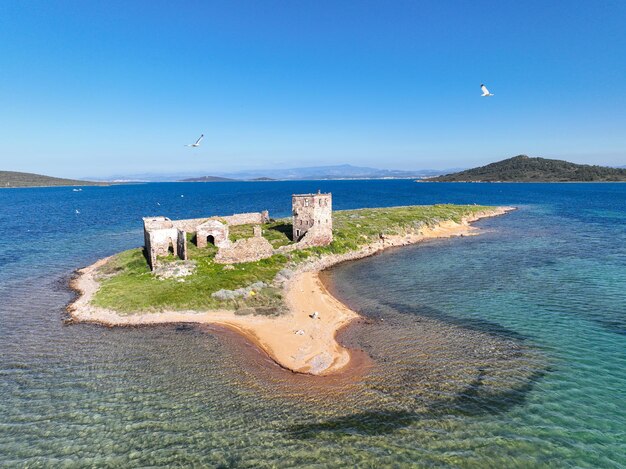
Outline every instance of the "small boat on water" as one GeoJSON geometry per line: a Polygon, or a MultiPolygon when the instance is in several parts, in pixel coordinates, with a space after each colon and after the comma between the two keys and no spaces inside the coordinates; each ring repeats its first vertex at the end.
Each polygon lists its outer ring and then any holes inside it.
{"type": "Polygon", "coordinates": [[[81,192],[82,190],[82,188],[74,188],[73,191],[76,192],[81,192]]]}

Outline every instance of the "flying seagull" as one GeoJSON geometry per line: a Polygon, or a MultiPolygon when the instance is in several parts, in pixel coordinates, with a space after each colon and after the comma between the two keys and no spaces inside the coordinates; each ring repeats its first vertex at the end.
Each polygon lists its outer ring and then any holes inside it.
{"type": "Polygon", "coordinates": [[[203,139],[204,135],[202,134],[197,140],[195,143],[191,144],[187,144],[184,146],[191,147],[196,147],[200,146],[200,141],[203,139]]]}
{"type": "Polygon", "coordinates": [[[482,97],[488,97],[493,96],[495,95],[491,94],[484,84],[481,84],[481,89],[483,93],[481,96],[482,97]]]}

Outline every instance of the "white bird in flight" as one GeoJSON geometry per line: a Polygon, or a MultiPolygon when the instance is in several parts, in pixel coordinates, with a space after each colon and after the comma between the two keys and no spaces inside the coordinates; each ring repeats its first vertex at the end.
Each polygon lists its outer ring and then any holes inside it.
{"type": "Polygon", "coordinates": [[[195,143],[191,144],[187,144],[184,146],[191,147],[199,147],[200,145],[200,141],[203,139],[204,135],[202,134],[197,140],[195,143]]]}
{"type": "Polygon", "coordinates": [[[483,93],[481,96],[482,97],[489,97],[494,96],[493,94],[489,92],[489,91],[484,84],[481,84],[481,89],[483,93]]]}

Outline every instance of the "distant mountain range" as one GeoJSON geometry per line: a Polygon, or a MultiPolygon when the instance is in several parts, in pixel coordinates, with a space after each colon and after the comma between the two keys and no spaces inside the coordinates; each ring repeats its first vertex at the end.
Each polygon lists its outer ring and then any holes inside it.
{"type": "Polygon", "coordinates": [[[607,167],[576,164],[561,160],[529,157],[525,155],[518,156],[484,166],[466,170],[451,169],[445,170],[435,170],[429,169],[412,171],[379,169],[375,168],[355,166],[349,164],[325,166],[228,172],[217,172],[212,175],[207,175],[188,173],[171,173],[167,174],[145,173],[129,175],[118,175],[107,178],[88,178],[81,180],[60,178],[30,173],[7,171],[0,171],[0,188],[7,187],[77,186],[104,185],[115,183],[150,182],[218,182],[241,181],[306,180],[359,179],[416,179],[429,182],[475,182],[479,181],[492,182],[502,181],[523,182],[612,181],[626,181],[626,166],[616,167],[607,167]]]}
{"type": "Polygon", "coordinates": [[[213,172],[209,175],[195,173],[172,173],[166,174],[144,173],[128,175],[116,175],[106,179],[118,182],[129,182],[133,181],[150,182],[198,181],[213,182],[228,180],[250,181],[255,180],[312,180],[347,179],[420,178],[448,173],[458,169],[436,170],[429,169],[410,171],[381,169],[344,164],[338,165],[281,169],[253,170],[230,172],[213,172]]]}
{"type": "Polygon", "coordinates": [[[484,166],[426,179],[426,181],[441,182],[593,182],[626,181],[626,169],[578,164],[560,160],[531,157],[524,155],[520,155],[484,166]]]}
{"type": "Polygon", "coordinates": [[[370,179],[393,178],[412,178],[438,175],[447,172],[440,170],[417,170],[413,171],[380,169],[368,167],[355,166],[347,164],[340,165],[309,167],[303,167],[284,169],[252,170],[221,174],[217,175],[242,180],[249,180],[262,178],[266,178],[282,180],[313,180],[336,179],[370,179]]]}
{"type": "Polygon", "coordinates": [[[105,185],[106,183],[102,182],[98,182],[79,180],[59,178],[36,174],[30,173],[7,171],[0,171],[0,188],[23,187],[37,187],[60,186],[80,186],[105,185]]]}

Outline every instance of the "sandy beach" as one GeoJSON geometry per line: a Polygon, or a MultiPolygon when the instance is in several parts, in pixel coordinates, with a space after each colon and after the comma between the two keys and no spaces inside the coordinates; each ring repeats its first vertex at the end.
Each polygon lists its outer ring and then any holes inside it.
{"type": "Polygon", "coordinates": [[[70,286],[79,293],[77,299],[66,308],[75,322],[90,322],[112,327],[172,323],[200,323],[221,325],[240,333],[264,351],[280,366],[293,372],[320,375],[332,374],[346,368],[351,358],[350,350],[343,347],[336,341],[336,331],[360,316],[331,295],[324,287],[318,276],[320,271],[338,263],[369,256],[388,248],[418,243],[426,239],[473,235],[478,234],[479,230],[469,224],[479,219],[501,215],[515,208],[500,207],[491,211],[480,213],[459,223],[447,221],[432,227],[422,228],[419,232],[402,236],[391,236],[352,252],[340,255],[329,255],[301,265],[285,287],[285,299],[290,313],[277,317],[238,315],[229,310],[195,311],[168,311],[122,315],[115,311],[94,306],[91,301],[99,286],[96,276],[97,271],[109,258],[102,259],[91,265],[78,271],[70,286]]]}

